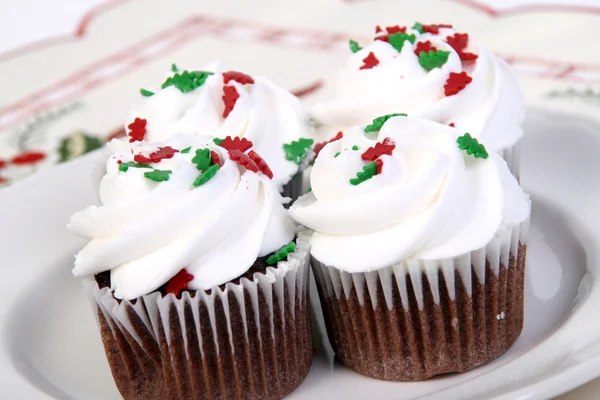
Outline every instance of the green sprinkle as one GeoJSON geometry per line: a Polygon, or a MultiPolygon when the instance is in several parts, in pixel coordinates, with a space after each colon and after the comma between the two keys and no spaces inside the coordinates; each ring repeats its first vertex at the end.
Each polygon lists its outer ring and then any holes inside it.
{"type": "Polygon", "coordinates": [[[172,172],[171,170],[155,170],[147,172],[144,173],[144,177],[157,182],[160,182],[169,180],[169,177],[172,172]]]}
{"type": "Polygon", "coordinates": [[[220,145],[224,140],[225,139],[215,138],[214,137],[213,141],[216,145],[220,145]]]}
{"type": "Polygon", "coordinates": [[[352,178],[349,180],[350,184],[354,185],[358,185],[363,182],[371,178],[377,174],[377,167],[376,162],[373,162],[363,167],[363,171],[362,172],[358,172],[356,178],[352,178]]]}
{"type": "Polygon", "coordinates": [[[460,150],[465,150],[468,155],[472,155],[476,158],[488,159],[488,154],[483,144],[480,144],[477,139],[472,137],[469,133],[465,133],[464,135],[457,138],[458,146],[460,150]]]}
{"type": "Polygon", "coordinates": [[[376,132],[380,130],[384,123],[388,120],[393,117],[400,116],[407,116],[407,114],[403,113],[392,113],[394,114],[390,114],[378,117],[373,120],[372,124],[366,126],[364,130],[366,132],[376,132]]]}
{"type": "Polygon", "coordinates": [[[173,63],[171,66],[172,73],[173,72],[178,72],[179,70],[176,65],[176,64],[173,63]]]}
{"type": "Polygon", "coordinates": [[[119,171],[123,172],[127,172],[130,167],[139,168],[147,168],[152,169],[153,167],[148,164],[145,164],[133,162],[125,162],[127,163],[123,163],[119,164],[119,171]]]}
{"type": "Polygon", "coordinates": [[[336,158],[342,153],[338,152],[334,155],[334,158],[336,158]]]}
{"type": "Polygon", "coordinates": [[[413,25],[412,29],[417,31],[421,33],[422,35],[424,32],[423,25],[421,23],[417,22],[413,25]]]}
{"type": "Polygon", "coordinates": [[[286,159],[295,163],[301,165],[303,160],[305,159],[308,154],[308,151],[312,145],[314,141],[311,139],[301,138],[297,141],[293,141],[287,144],[283,144],[283,148],[286,154],[286,159]]]}
{"type": "Polygon", "coordinates": [[[353,40],[349,40],[349,46],[352,53],[355,53],[362,49],[362,48],[357,42],[353,40]]]}
{"type": "Polygon", "coordinates": [[[356,151],[360,149],[359,148],[357,145],[353,145],[355,146],[352,146],[352,150],[356,151]]]}
{"type": "Polygon", "coordinates": [[[190,92],[203,85],[208,77],[213,74],[212,72],[200,71],[184,71],[180,73],[175,73],[173,76],[168,78],[161,86],[163,89],[173,85],[183,93],[190,92]]]}
{"type": "Polygon", "coordinates": [[[283,246],[266,260],[267,265],[273,265],[284,259],[292,252],[296,249],[296,245],[293,241],[283,246]]]}
{"type": "Polygon", "coordinates": [[[308,193],[312,192],[312,187],[310,187],[309,186],[308,193]]]}
{"type": "Polygon", "coordinates": [[[180,151],[180,153],[185,154],[189,153],[191,149],[191,145],[190,147],[185,148],[180,151]]]}
{"type": "Polygon", "coordinates": [[[389,38],[389,43],[400,53],[402,49],[404,44],[407,40],[412,43],[414,44],[416,38],[414,34],[408,34],[400,32],[388,36],[390,37],[389,38]]]}
{"type": "Polygon", "coordinates": [[[155,94],[153,93],[155,92],[152,92],[148,90],[142,88],[141,90],[140,88],[140,92],[142,96],[149,97],[155,94]]]}
{"type": "Polygon", "coordinates": [[[192,159],[191,162],[196,165],[196,168],[200,171],[206,171],[211,165],[212,161],[210,149],[206,148],[204,149],[200,149],[196,150],[195,155],[192,159]]]}
{"type": "Polygon", "coordinates": [[[210,180],[217,172],[219,168],[219,164],[214,164],[199,175],[193,183],[193,187],[197,187],[201,186],[210,180]]]}
{"type": "Polygon", "coordinates": [[[450,52],[439,50],[436,51],[422,52],[419,53],[419,63],[422,67],[428,71],[430,71],[435,68],[439,68],[447,62],[450,52]]]}

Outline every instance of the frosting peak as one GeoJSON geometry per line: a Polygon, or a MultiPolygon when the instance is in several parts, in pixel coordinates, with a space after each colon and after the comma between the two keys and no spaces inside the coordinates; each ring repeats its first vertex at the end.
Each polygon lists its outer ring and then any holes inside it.
{"type": "Polygon", "coordinates": [[[525,220],[529,213],[529,200],[510,173],[504,161],[497,154],[487,154],[481,144],[452,127],[425,120],[402,117],[392,117],[376,132],[365,132],[365,128],[357,127],[344,131],[341,138],[328,144],[320,151],[311,173],[312,192],[298,199],[290,209],[290,215],[300,223],[314,230],[311,253],[321,262],[348,272],[364,272],[385,267],[408,258],[431,260],[450,258],[485,246],[504,225],[525,220]]]}
{"type": "Polygon", "coordinates": [[[77,277],[111,270],[111,284],[117,298],[132,299],[156,290],[184,269],[193,276],[187,287],[191,289],[208,289],[227,282],[246,272],[258,257],[272,253],[293,239],[295,227],[282,204],[282,199],[271,179],[268,165],[257,153],[250,149],[252,143],[244,139],[228,138],[216,145],[210,138],[186,135],[176,135],[163,142],[135,142],[130,144],[115,140],[109,144],[115,154],[106,163],[107,172],[101,181],[100,194],[102,206],[91,206],[72,216],[69,228],[79,235],[91,240],[77,255],[73,272],[77,277]]]}

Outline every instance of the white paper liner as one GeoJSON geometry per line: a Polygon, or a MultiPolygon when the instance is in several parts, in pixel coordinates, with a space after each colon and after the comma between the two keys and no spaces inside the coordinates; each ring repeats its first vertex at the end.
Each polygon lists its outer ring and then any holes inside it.
{"type": "Polygon", "coordinates": [[[521,152],[522,148],[522,139],[516,142],[513,146],[506,148],[499,152],[499,154],[506,162],[510,171],[514,177],[518,180],[520,179],[521,152]]]}
{"type": "MultiPolygon", "coordinates": [[[[228,293],[232,293],[240,306],[243,327],[232,326],[227,301],[221,301],[227,321],[228,338],[233,350],[232,329],[243,329],[248,342],[248,323],[245,312],[245,303],[244,290],[249,295],[254,313],[256,326],[260,329],[259,316],[259,289],[266,300],[270,315],[271,335],[274,335],[274,324],[273,303],[277,300],[281,314],[281,321],[285,324],[284,311],[284,286],[286,287],[291,312],[295,319],[296,294],[301,304],[308,301],[309,268],[307,266],[309,258],[311,232],[304,229],[297,234],[296,250],[288,255],[287,259],[278,263],[276,267],[268,267],[265,273],[255,273],[252,280],[242,278],[238,284],[228,283],[223,289],[216,287],[208,295],[204,290],[197,291],[194,297],[184,291],[179,300],[174,294],[162,295],[157,291],[132,301],[127,300],[117,301],[109,288],[99,289],[94,277],[87,277],[83,279],[84,288],[94,309],[98,306],[113,332],[117,330],[129,333],[143,349],[145,344],[134,327],[127,310],[133,310],[135,315],[144,323],[158,344],[159,328],[163,329],[169,346],[171,341],[169,321],[169,311],[174,305],[180,315],[178,319],[181,324],[181,332],[186,332],[185,320],[183,316],[184,304],[190,304],[194,314],[194,322],[200,346],[200,352],[204,356],[200,326],[207,323],[211,325],[216,348],[218,353],[217,330],[217,322],[215,316],[215,298],[227,299],[228,293]],[[209,321],[200,321],[199,314],[200,303],[207,307],[209,314],[209,321]]],[[[189,359],[189,350],[186,335],[183,335],[186,353],[189,359]]]]}
{"type": "Polygon", "coordinates": [[[403,306],[407,311],[409,303],[406,277],[407,273],[410,277],[419,309],[423,309],[423,296],[422,273],[426,274],[430,288],[436,304],[440,304],[440,292],[438,272],[442,272],[446,285],[446,289],[451,299],[455,300],[455,272],[457,270],[469,296],[472,296],[472,270],[481,284],[485,283],[486,260],[492,272],[498,277],[501,264],[509,269],[509,259],[511,255],[518,260],[519,244],[526,245],[529,222],[529,218],[521,223],[510,228],[500,229],[488,245],[482,248],[450,259],[432,260],[405,260],[393,265],[374,271],[363,273],[350,273],[325,265],[313,257],[311,259],[315,276],[326,298],[334,296],[338,299],[343,295],[348,300],[354,287],[360,306],[364,305],[364,288],[366,287],[373,309],[377,309],[377,290],[380,283],[388,310],[393,309],[392,288],[392,275],[395,277],[403,306]]]}

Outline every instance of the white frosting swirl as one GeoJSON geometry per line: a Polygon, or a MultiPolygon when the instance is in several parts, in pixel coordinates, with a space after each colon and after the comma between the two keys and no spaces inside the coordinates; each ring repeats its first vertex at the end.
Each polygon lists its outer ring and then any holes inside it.
{"type": "MultiPolygon", "coordinates": [[[[223,73],[228,70],[213,62],[204,71],[215,72],[206,79],[203,85],[189,92],[184,93],[175,86],[169,86],[163,89],[159,86],[146,88],[155,94],[145,98],[131,109],[131,119],[140,118],[147,120],[145,140],[163,140],[175,133],[207,135],[222,138],[228,136],[244,137],[253,142],[255,150],[268,162],[274,174],[274,179],[280,190],[299,170],[299,165],[286,159],[283,145],[308,136],[307,118],[298,99],[286,90],[259,76],[251,76],[254,82],[244,84],[231,79],[225,85],[223,73]],[[233,86],[239,95],[231,112],[224,118],[224,86],[233,86]]],[[[170,72],[167,77],[171,77],[176,73],[170,72]]]]}
{"type": "Polygon", "coordinates": [[[484,247],[501,228],[512,226],[528,218],[530,209],[529,199],[509,172],[505,162],[492,152],[487,159],[474,158],[458,148],[457,138],[463,133],[454,128],[426,120],[402,117],[388,119],[378,134],[364,134],[362,128],[353,128],[344,132],[343,138],[324,147],[317,158],[311,173],[312,192],[300,198],[290,209],[290,215],[298,222],[314,230],[311,253],[321,262],[348,272],[365,272],[389,266],[406,259],[440,260],[457,256],[484,247]],[[395,146],[391,155],[382,155],[383,166],[380,173],[357,185],[348,183],[368,163],[360,157],[367,149],[388,137],[395,146]]]}
{"type": "Polygon", "coordinates": [[[477,60],[469,62],[462,62],[458,52],[447,43],[448,37],[457,33],[454,29],[440,28],[438,34],[424,33],[408,28],[406,33],[416,35],[415,44],[405,41],[400,53],[386,41],[375,40],[348,58],[346,65],[338,72],[335,98],[314,107],[312,114],[314,118],[325,125],[324,133],[328,135],[355,125],[366,124],[378,116],[393,113],[406,113],[412,117],[420,117],[446,124],[454,123],[457,128],[479,139],[490,150],[496,152],[514,145],[523,134],[521,126],[525,110],[524,96],[515,77],[506,63],[483,48],[475,46],[471,40],[463,51],[476,54],[477,60]],[[434,68],[429,72],[420,65],[415,50],[417,43],[427,41],[438,50],[450,52],[447,62],[439,68],[434,68]],[[444,86],[451,72],[458,73],[465,71],[473,80],[456,95],[445,96],[444,86]],[[360,69],[365,58],[372,52],[380,63],[370,69],[360,69]]]}
{"type": "Polygon", "coordinates": [[[272,253],[293,239],[295,227],[282,204],[282,198],[272,181],[261,172],[248,171],[230,159],[227,150],[213,144],[211,138],[186,135],[176,135],[164,142],[137,142],[130,145],[114,140],[110,145],[118,152],[106,162],[107,173],[101,181],[100,194],[102,206],[91,206],[73,215],[68,227],[80,236],[92,240],[76,255],[74,275],[83,276],[111,270],[111,284],[116,298],[133,299],[156,290],[184,268],[195,277],[187,286],[191,289],[208,289],[227,282],[245,273],[258,257],[272,253]],[[135,154],[148,155],[164,145],[180,150],[192,146],[188,154],[177,152],[170,158],[151,164],[155,169],[172,171],[167,181],[156,182],[143,176],[152,169],[130,167],[126,172],[120,170],[118,161],[124,163],[133,161],[135,154]],[[192,185],[201,173],[191,161],[195,154],[194,150],[208,148],[219,155],[222,165],[211,179],[199,187],[192,185]]]}

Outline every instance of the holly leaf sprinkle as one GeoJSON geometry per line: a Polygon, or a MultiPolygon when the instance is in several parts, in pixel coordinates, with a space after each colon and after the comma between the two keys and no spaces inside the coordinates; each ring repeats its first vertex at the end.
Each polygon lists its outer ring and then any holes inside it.
{"type": "Polygon", "coordinates": [[[248,154],[249,158],[253,161],[255,162],[261,172],[265,175],[271,179],[273,178],[273,174],[270,168],[264,159],[257,153],[253,150],[251,150],[248,154]]]}
{"type": "Polygon", "coordinates": [[[259,171],[257,164],[246,154],[239,150],[235,149],[233,150],[229,150],[229,156],[231,160],[236,162],[247,170],[255,172],[259,171]]]}
{"type": "Polygon", "coordinates": [[[472,137],[469,133],[465,133],[465,134],[457,138],[458,146],[460,150],[465,150],[468,155],[472,155],[476,158],[488,159],[488,154],[483,144],[480,144],[477,139],[472,137]]]}
{"type": "Polygon", "coordinates": [[[297,141],[293,141],[287,144],[283,144],[283,148],[286,155],[286,159],[300,165],[305,158],[308,154],[308,151],[312,145],[314,141],[311,139],[301,138],[297,141]]]}
{"type": "Polygon", "coordinates": [[[201,186],[210,180],[217,172],[219,168],[219,164],[214,164],[200,174],[193,183],[193,187],[197,187],[201,186]]]}
{"type": "Polygon", "coordinates": [[[192,159],[191,162],[196,165],[196,168],[200,171],[205,171],[211,166],[212,162],[211,151],[207,147],[203,149],[199,149],[195,151],[195,155],[192,159]]]}
{"type": "Polygon", "coordinates": [[[336,158],[342,153],[338,151],[338,152],[335,153],[334,158],[336,158]]]}
{"type": "Polygon", "coordinates": [[[161,86],[162,90],[170,86],[175,86],[179,90],[184,93],[190,92],[203,85],[208,77],[213,74],[212,72],[200,71],[182,71],[181,73],[177,72],[173,76],[168,78],[161,86]]]}
{"type": "Polygon", "coordinates": [[[468,84],[472,82],[472,78],[464,71],[460,73],[453,73],[455,72],[450,73],[448,78],[444,86],[444,92],[445,96],[450,96],[454,95],[458,93],[465,88],[468,84]]]}
{"type": "Polygon", "coordinates": [[[394,114],[389,114],[378,117],[373,120],[371,124],[367,125],[364,130],[365,134],[367,132],[376,132],[380,130],[384,123],[388,120],[393,117],[400,116],[407,116],[407,114],[403,113],[392,113],[394,114]]]}
{"type": "Polygon", "coordinates": [[[140,91],[141,95],[146,97],[150,97],[150,96],[154,95],[154,92],[141,88],[140,91]]]}
{"type": "Polygon", "coordinates": [[[187,289],[188,285],[194,278],[193,274],[188,273],[185,268],[180,271],[172,278],[168,281],[165,287],[166,293],[171,293],[178,297],[180,296],[181,291],[187,289]]]}
{"type": "Polygon", "coordinates": [[[356,151],[360,149],[359,148],[357,145],[353,145],[352,148],[352,150],[356,151]]]}
{"type": "Polygon", "coordinates": [[[248,84],[253,84],[255,83],[254,79],[250,76],[241,72],[237,71],[228,71],[223,73],[222,72],[223,80],[224,84],[228,84],[231,80],[235,81],[243,85],[248,84]]]}
{"type": "Polygon", "coordinates": [[[435,68],[439,68],[447,62],[450,52],[439,50],[435,50],[437,51],[423,52],[419,53],[419,63],[425,70],[430,71],[435,68]]]}
{"type": "Polygon", "coordinates": [[[180,151],[180,153],[185,154],[189,153],[191,149],[191,145],[190,147],[185,148],[180,151]]]}
{"type": "Polygon", "coordinates": [[[416,38],[414,34],[408,34],[400,32],[392,34],[389,35],[389,43],[400,53],[402,49],[405,42],[408,41],[414,44],[416,38]]]}
{"type": "Polygon", "coordinates": [[[366,57],[362,60],[364,64],[359,68],[361,70],[366,69],[370,69],[378,65],[379,61],[372,51],[370,52],[367,57],[366,57]]]}
{"type": "Polygon", "coordinates": [[[235,106],[236,103],[240,96],[235,86],[225,85],[223,88],[223,94],[222,98],[224,105],[224,110],[222,116],[223,118],[227,118],[235,106]]]}
{"type": "Polygon", "coordinates": [[[391,138],[387,137],[381,142],[377,142],[374,146],[368,148],[361,156],[362,159],[366,161],[373,161],[377,159],[381,156],[385,154],[386,155],[392,155],[392,153],[395,148],[395,144],[391,142],[391,138]]]}
{"type": "Polygon", "coordinates": [[[158,182],[161,182],[169,180],[169,177],[172,172],[171,170],[161,170],[155,169],[155,170],[143,173],[145,178],[158,182]]]}
{"type": "Polygon", "coordinates": [[[135,118],[135,120],[127,126],[129,130],[128,136],[130,136],[129,142],[131,143],[137,141],[142,141],[146,133],[146,128],[147,120],[145,119],[135,118]]]}
{"type": "Polygon", "coordinates": [[[252,142],[245,138],[227,136],[224,140],[218,139],[213,139],[214,142],[219,146],[228,150],[240,150],[241,152],[245,152],[253,146],[252,142]]]}
{"type": "Polygon", "coordinates": [[[376,162],[372,162],[364,166],[362,172],[358,172],[356,178],[352,178],[349,180],[350,184],[354,185],[358,185],[363,182],[367,180],[372,178],[373,176],[377,175],[377,170],[378,170],[376,162]]]}
{"type": "Polygon", "coordinates": [[[124,163],[120,163],[119,166],[119,171],[123,172],[127,172],[129,168],[133,167],[134,168],[145,168],[152,169],[153,167],[147,164],[140,163],[134,162],[126,162],[124,163]]]}
{"type": "Polygon", "coordinates": [[[343,138],[343,133],[344,132],[340,131],[336,134],[337,135],[328,141],[318,143],[314,146],[313,150],[315,154],[315,157],[317,157],[321,150],[328,144],[335,141],[339,140],[343,138]]]}
{"type": "Polygon", "coordinates": [[[296,244],[292,241],[282,247],[269,257],[268,257],[266,261],[267,265],[273,265],[278,263],[278,262],[283,260],[291,253],[296,249],[296,244]]]}
{"type": "Polygon", "coordinates": [[[349,40],[349,46],[352,53],[355,53],[362,49],[362,48],[357,42],[353,40],[349,40]]]}
{"type": "Polygon", "coordinates": [[[412,29],[417,31],[421,33],[422,34],[424,33],[423,26],[421,23],[417,22],[412,26],[412,29]]]}

